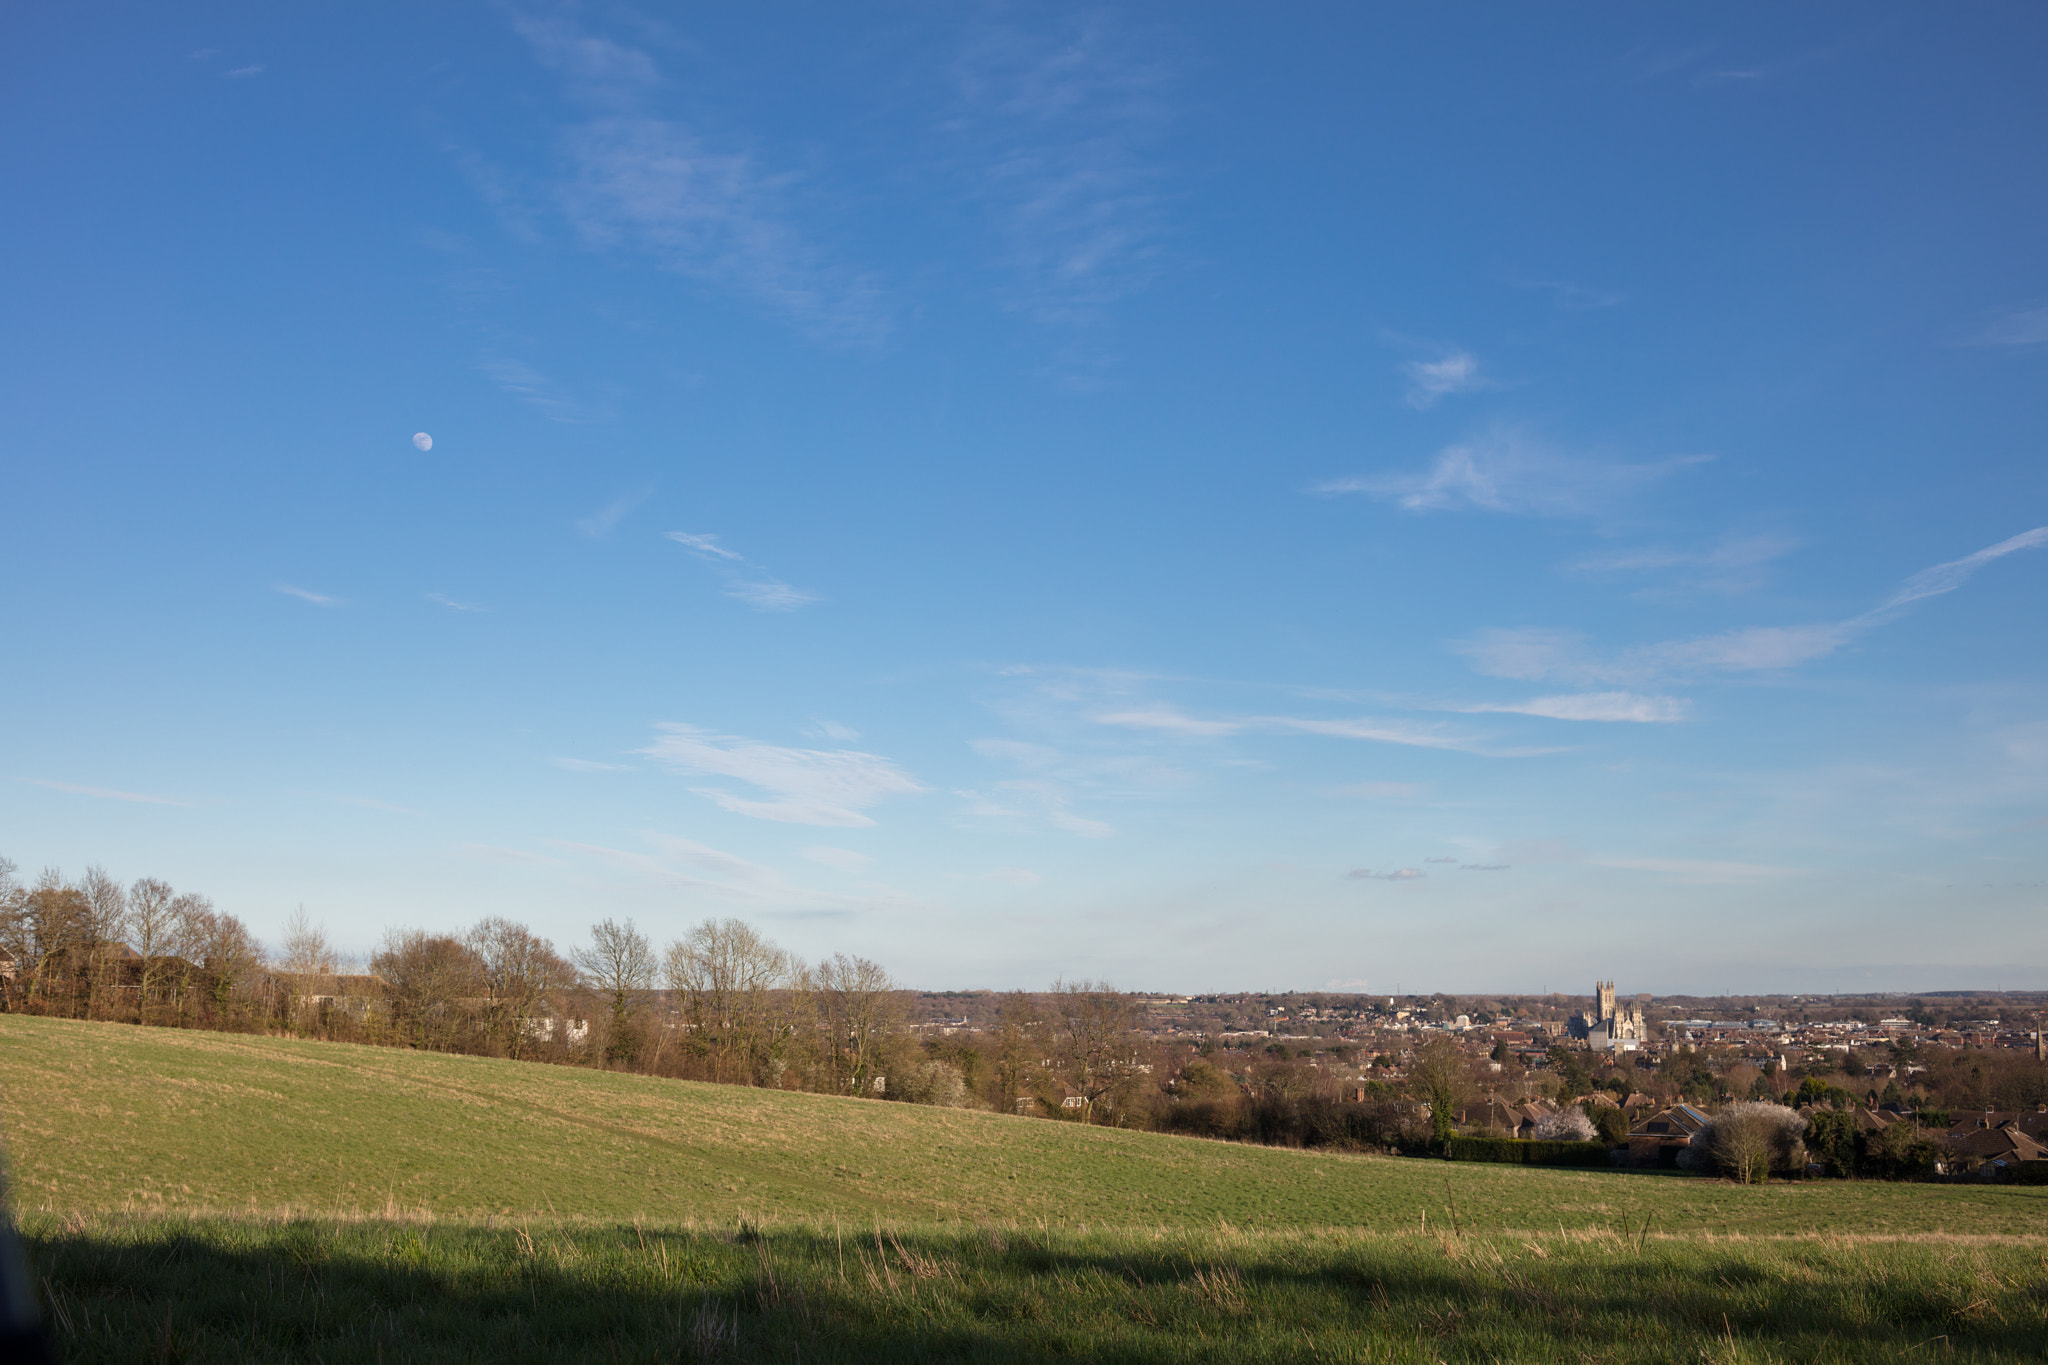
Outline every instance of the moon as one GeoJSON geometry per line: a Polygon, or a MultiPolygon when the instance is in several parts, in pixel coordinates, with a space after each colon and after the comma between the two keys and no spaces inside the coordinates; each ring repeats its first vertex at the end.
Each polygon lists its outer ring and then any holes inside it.
{"type": "Polygon", "coordinates": [[[422,431],[414,434],[411,439],[412,443],[419,451],[424,452],[431,451],[433,444],[433,439],[430,434],[422,431]]]}

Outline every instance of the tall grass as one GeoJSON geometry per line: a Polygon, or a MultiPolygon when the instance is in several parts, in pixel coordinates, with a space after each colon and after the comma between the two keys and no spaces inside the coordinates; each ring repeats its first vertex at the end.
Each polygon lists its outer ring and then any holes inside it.
{"type": "Polygon", "coordinates": [[[2039,1360],[2048,1337],[2048,1238],[1664,1235],[1643,1226],[1517,1236],[1339,1231],[1252,1233],[1226,1228],[1087,1231],[1011,1225],[904,1226],[737,1222],[660,1227],[522,1219],[452,1222],[415,1218],[183,1218],[133,1214],[32,1215],[23,1227],[63,1359],[76,1362],[318,1360],[332,1364],[411,1361],[1040,1361],[1059,1357],[1128,1361],[1554,1361],[1673,1362],[2039,1360]]]}

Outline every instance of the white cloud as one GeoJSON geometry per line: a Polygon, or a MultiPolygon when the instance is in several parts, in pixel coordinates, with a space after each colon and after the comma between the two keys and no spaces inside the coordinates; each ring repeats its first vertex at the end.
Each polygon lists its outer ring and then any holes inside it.
{"type": "Polygon", "coordinates": [[[249,78],[263,73],[266,69],[265,64],[253,64],[230,70],[224,73],[224,78],[233,79],[249,78]]]}
{"type": "Polygon", "coordinates": [[[1647,463],[1620,463],[1558,453],[1503,426],[1475,440],[1443,449],[1423,471],[1333,479],[1314,486],[1314,492],[1332,495],[1358,493],[1389,501],[1409,511],[1478,510],[1544,517],[1583,517],[1600,515],[1637,492],[1681,470],[1713,459],[1705,455],[1681,455],[1647,463]]]}
{"type": "Polygon", "coordinates": [[[1057,828],[1084,838],[1107,838],[1115,835],[1116,828],[1108,823],[1076,815],[1062,807],[1055,806],[1046,812],[1047,821],[1057,828]]]}
{"type": "Polygon", "coordinates": [[[473,843],[462,843],[456,847],[466,855],[484,860],[518,866],[561,866],[561,859],[530,852],[493,845],[473,843]]]}
{"type": "Polygon", "coordinates": [[[585,772],[618,771],[628,770],[629,765],[602,762],[570,757],[557,757],[550,760],[554,765],[569,771],[585,772]]]}
{"type": "Polygon", "coordinates": [[[197,804],[189,799],[101,788],[43,779],[21,778],[22,782],[65,793],[131,803],[185,807],[197,804]]]}
{"type": "Polygon", "coordinates": [[[1405,867],[1382,872],[1367,868],[1354,869],[1346,874],[1346,880],[1370,880],[1405,881],[1425,878],[1427,874],[1415,868],[1405,867]]]}
{"type": "Polygon", "coordinates": [[[720,543],[717,535],[670,531],[665,537],[687,547],[697,558],[711,565],[725,581],[724,594],[762,611],[792,611],[822,600],[819,596],[766,575],[759,566],[720,543]]]}
{"type": "Polygon", "coordinates": [[[860,732],[831,718],[814,718],[810,725],[805,727],[803,733],[813,738],[828,739],[844,743],[856,742],[860,737],[860,732]]]}
{"type": "Polygon", "coordinates": [[[1931,567],[1910,577],[1878,610],[1882,612],[1956,590],[1986,564],[2020,550],[2048,546],[2048,525],[2024,532],[1960,559],[1931,567]]]}
{"type": "Polygon", "coordinates": [[[289,584],[279,583],[273,586],[276,592],[320,606],[339,606],[343,603],[337,598],[321,594],[289,584]]]}
{"type": "Polygon", "coordinates": [[[1485,386],[1477,358],[1468,351],[1456,348],[1435,361],[1414,361],[1404,364],[1401,368],[1408,381],[1408,403],[1418,408],[1429,408],[1445,396],[1474,390],[1485,386]]]}
{"type": "Polygon", "coordinates": [[[487,354],[477,362],[476,368],[506,393],[533,407],[554,421],[572,424],[589,420],[584,406],[566,392],[553,380],[525,362],[508,356],[487,354]]]}
{"type": "Polygon", "coordinates": [[[1977,334],[1973,340],[1980,345],[2017,347],[2036,345],[2048,341],[2048,306],[2011,311],[1996,319],[1977,334]]]}
{"type": "Polygon", "coordinates": [[[648,54],[582,31],[566,18],[527,16],[513,22],[542,65],[562,73],[570,99],[585,106],[593,117],[563,129],[556,142],[566,172],[555,193],[561,210],[588,246],[599,249],[624,248],[644,253],[669,271],[753,298],[819,338],[859,344],[879,342],[890,327],[873,279],[835,266],[792,223],[789,202],[799,185],[796,176],[763,168],[752,152],[715,148],[681,121],[660,117],[656,107],[667,86],[648,54]]]}
{"type": "Polygon", "coordinates": [[[1643,696],[1625,692],[1604,692],[1542,697],[1520,702],[1449,705],[1445,709],[1463,712],[1520,714],[1561,720],[1654,723],[1677,722],[1685,718],[1691,704],[1684,699],[1661,696],[1643,696]]]}
{"type": "Polygon", "coordinates": [[[427,600],[452,610],[468,613],[485,613],[488,609],[480,605],[462,602],[442,593],[436,592],[427,592],[422,595],[427,600]]]}
{"type": "MultiPolygon", "coordinates": [[[[1085,326],[1099,321],[1110,304],[1144,286],[1159,271],[1164,221],[1160,198],[1161,162],[1151,148],[1170,120],[1166,92],[1173,79],[1155,37],[1124,32],[1119,15],[1097,11],[1062,32],[1047,23],[1015,28],[989,26],[980,31],[955,68],[963,105],[954,127],[972,142],[971,155],[1004,237],[1004,263],[1015,277],[1014,306],[1043,322],[1085,326]]],[[[1080,359],[1082,371],[1097,373],[1107,362],[1099,353],[1080,359]]]]}
{"type": "Polygon", "coordinates": [[[1774,533],[1731,534],[1714,543],[1696,548],[1648,546],[1585,557],[1564,566],[1575,572],[1620,574],[1665,571],[1687,571],[1697,587],[1723,592],[1749,592],[1763,585],[1766,566],[1800,548],[1800,540],[1774,533]]]}
{"type": "Polygon", "coordinates": [[[367,798],[342,795],[336,795],[328,798],[336,802],[363,809],[414,816],[423,815],[421,811],[367,798]]]}
{"type": "Polygon", "coordinates": [[[871,856],[857,851],[834,846],[814,845],[801,849],[801,856],[812,862],[844,870],[854,870],[870,864],[873,860],[871,856]]]}
{"type": "Polygon", "coordinates": [[[850,750],[817,750],[780,747],[684,724],[662,723],[655,743],[641,752],[671,770],[734,778],[771,794],[771,800],[752,800],[714,789],[696,789],[727,810],[761,819],[829,827],[860,827],[875,824],[864,811],[889,795],[912,794],[926,790],[892,762],[876,755],[850,750]]]}
{"type": "Polygon", "coordinates": [[[743,909],[768,912],[831,910],[845,912],[872,908],[892,898],[884,896],[853,896],[824,892],[792,884],[777,870],[694,840],[655,831],[640,831],[637,836],[655,851],[648,853],[577,841],[551,839],[544,841],[558,849],[592,858],[653,885],[689,891],[694,897],[743,909]]]}
{"type": "Polygon", "coordinates": [[[1824,623],[1804,626],[1747,628],[1689,641],[1667,642],[1623,650],[1604,657],[1592,652],[1577,633],[1536,628],[1483,630],[1456,646],[1481,674],[1531,681],[1551,680],[1579,684],[1640,683],[1673,676],[1786,669],[1817,660],[1838,651],[1855,633],[1852,623],[1824,623]]]}
{"type": "Polygon", "coordinates": [[[652,485],[635,493],[619,498],[574,523],[575,528],[585,536],[595,539],[601,539],[610,533],[622,519],[653,493],[652,485]]]}
{"type": "Polygon", "coordinates": [[[724,594],[762,611],[785,612],[795,610],[822,600],[818,595],[799,589],[779,580],[769,579],[736,579],[728,581],[724,594]]]}
{"type": "Polygon", "coordinates": [[[1204,720],[1190,717],[1176,709],[1162,704],[1138,709],[1099,714],[1090,718],[1098,723],[1196,737],[1220,736],[1237,733],[1244,728],[1245,722],[1237,720],[1204,720]]]}

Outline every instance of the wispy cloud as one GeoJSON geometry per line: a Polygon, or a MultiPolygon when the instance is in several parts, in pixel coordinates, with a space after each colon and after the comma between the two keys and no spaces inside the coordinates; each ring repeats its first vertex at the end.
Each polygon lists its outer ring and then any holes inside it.
{"type": "Polygon", "coordinates": [[[770,745],[685,724],[662,723],[655,743],[641,752],[670,770],[731,778],[768,792],[768,800],[751,799],[718,789],[695,789],[728,811],[767,820],[830,827],[865,827],[876,823],[864,811],[889,796],[919,793],[926,789],[886,758],[860,751],[799,749],[770,745]]]}
{"type": "Polygon", "coordinates": [[[691,839],[655,831],[636,832],[647,852],[571,840],[549,839],[544,842],[564,852],[592,859],[655,886],[686,891],[713,903],[768,913],[815,912],[853,913],[900,901],[891,894],[851,895],[821,891],[793,884],[775,869],[691,839]]]}
{"type": "Polygon", "coordinates": [[[1564,566],[1570,571],[1613,575],[1675,572],[1698,587],[1717,592],[1735,593],[1755,590],[1765,582],[1767,566],[1801,548],[1801,540],[1774,532],[1733,533],[1710,543],[1692,547],[1650,545],[1586,556],[1564,566]]]}
{"type": "Polygon", "coordinates": [[[629,765],[618,764],[570,757],[557,757],[550,760],[555,766],[569,771],[584,772],[619,771],[628,770],[629,765]]]}
{"type": "Polygon", "coordinates": [[[1834,655],[1866,631],[1886,623],[1914,603],[1957,590],[1986,565],[2018,551],[2048,547],[2048,525],[2024,532],[1957,560],[1930,567],[1910,577],[1877,607],[1847,620],[1794,625],[1742,628],[1692,640],[1661,642],[1608,653],[1598,652],[1578,633],[1544,628],[1494,629],[1480,631],[1457,646],[1478,671],[1493,676],[1531,681],[1559,681],[1581,685],[1638,684],[1661,678],[1781,670],[1796,667],[1834,655]]]}
{"type": "MultiPolygon", "coordinates": [[[[1187,738],[1212,738],[1252,732],[1303,734],[1497,756],[1527,756],[1547,750],[1501,750],[1490,747],[1479,737],[1429,722],[1410,722],[1361,717],[1325,718],[1273,715],[1196,718],[1167,705],[1157,704],[1119,711],[1097,712],[1088,717],[1097,724],[1149,731],[1187,738]]],[[[1476,710],[1489,708],[1437,708],[1476,710]]]]}
{"type": "Polygon", "coordinates": [[[619,522],[652,494],[654,486],[650,485],[642,490],[617,499],[574,523],[575,529],[587,537],[600,540],[609,534],[619,522]]]}
{"type": "Polygon", "coordinates": [[[793,223],[787,202],[799,183],[791,173],[764,169],[753,152],[714,147],[686,124],[660,115],[660,98],[667,84],[650,55],[584,30],[560,14],[517,17],[513,25],[543,65],[561,74],[569,97],[593,116],[562,130],[557,145],[566,170],[555,196],[575,231],[593,248],[636,250],[678,274],[754,298],[819,338],[865,345],[880,341],[890,326],[874,279],[836,266],[793,223]]]}
{"type": "Polygon", "coordinates": [[[1477,357],[1462,349],[1454,349],[1436,360],[1406,362],[1401,369],[1408,382],[1407,402],[1412,406],[1426,410],[1446,396],[1470,391],[1487,386],[1477,357]]]}
{"type": "Polygon", "coordinates": [[[423,594],[424,599],[452,610],[468,613],[486,613],[489,609],[477,604],[460,601],[440,592],[428,592],[423,594]]]}
{"type": "Polygon", "coordinates": [[[1705,455],[1681,455],[1644,463],[1605,461],[1560,453],[1505,426],[1467,443],[1444,448],[1424,470],[1333,479],[1314,486],[1314,492],[1330,495],[1360,493],[1390,502],[1410,511],[1475,510],[1544,517],[1584,517],[1605,514],[1630,497],[1677,472],[1713,459],[1705,455]]]}
{"type": "Polygon", "coordinates": [[[537,853],[494,845],[475,843],[463,843],[456,846],[459,851],[470,857],[509,865],[530,867],[547,866],[560,866],[562,860],[537,853]]]}
{"type": "Polygon", "coordinates": [[[1506,713],[1574,721],[1667,723],[1685,720],[1690,708],[1688,700],[1664,696],[1645,696],[1624,692],[1601,692],[1536,698],[1518,702],[1445,704],[1442,709],[1468,713],[1506,713]]]}
{"type": "Polygon", "coordinates": [[[1154,145],[1171,119],[1167,94],[1175,79],[1157,36],[1129,32],[1118,13],[1097,10],[1063,29],[1058,25],[986,26],[969,44],[955,68],[962,110],[953,127],[963,137],[971,137],[1005,245],[1004,262],[1018,282],[1012,296],[1017,307],[1043,322],[1087,325],[1101,321],[1107,306],[1146,284],[1160,268],[1162,173],[1154,145]]]}
{"type": "Polygon", "coordinates": [[[502,355],[488,354],[475,367],[507,394],[533,407],[552,420],[569,424],[582,423],[590,420],[585,406],[567,393],[559,384],[524,361],[502,355]]]}
{"type": "Polygon", "coordinates": [[[279,583],[273,586],[276,592],[299,599],[318,606],[333,607],[343,605],[341,599],[321,594],[289,584],[279,583]]]}
{"type": "Polygon", "coordinates": [[[1425,878],[1428,874],[1412,867],[1404,867],[1388,871],[1377,871],[1367,868],[1355,868],[1344,875],[1347,880],[1364,880],[1407,881],[1425,878]]]}
{"type": "Polygon", "coordinates": [[[23,782],[63,793],[131,803],[185,807],[198,804],[191,799],[132,792],[35,778],[20,778],[23,782]]]}
{"type": "Polygon", "coordinates": [[[223,75],[223,79],[243,79],[253,77],[262,73],[266,70],[266,66],[262,64],[253,64],[226,71],[223,75]]]}
{"type": "Polygon", "coordinates": [[[2048,341],[2048,306],[2009,311],[1994,319],[1969,338],[1975,344],[1989,346],[2012,347],[2034,346],[2048,341]]]}
{"type": "Polygon", "coordinates": [[[833,740],[837,742],[846,743],[857,741],[860,737],[860,732],[831,718],[814,718],[810,724],[804,727],[803,732],[808,737],[833,740]]]}
{"type": "Polygon", "coordinates": [[[1513,283],[1520,288],[1539,291],[1550,294],[1557,306],[1570,311],[1589,311],[1616,306],[1625,301],[1626,295],[1615,291],[1587,287],[1556,280],[1530,279],[1516,279],[1513,283]]]}
{"type": "Polygon", "coordinates": [[[795,587],[773,576],[738,553],[721,544],[716,535],[672,531],[665,534],[667,538],[685,546],[693,555],[712,566],[725,581],[724,594],[762,611],[788,612],[823,600],[818,595],[795,587]]]}
{"type": "Polygon", "coordinates": [[[2048,547],[2048,525],[2019,534],[1960,559],[1931,567],[1912,576],[1876,610],[1887,612],[1917,601],[1954,591],[1964,585],[1979,569],[1998,559],[2021,550],[2048,547]]]}

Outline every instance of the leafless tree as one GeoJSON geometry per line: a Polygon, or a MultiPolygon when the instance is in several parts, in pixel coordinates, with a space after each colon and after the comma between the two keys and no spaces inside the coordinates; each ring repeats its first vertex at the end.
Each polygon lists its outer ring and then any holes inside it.
{"type": "Polygon", "coordinates": [[[611,998],[611,1015],[607,1051],[607,1060],[628,1060],[632,1053],[631,1023],[633,1013],[645,991],[654,984],[657,960],[651,944],[629,918],[623,925],[608,918],[592,927],[592,944],[575,950],[571,958],[593,989],[611,998]]]}
{"type": "Polygon", "coordinates": [[[126,932],[127,905],[125,887],[101,867],[94,865],[87,868],[79,888],[86,898],[87,912],[83,927],[86,985],[82,1013],[89,1015],[101,998],[109,992],[112,978],[119,967],[122,942],[126,932]]]}
{"type": "Polygon", "coordinates": [[[137,1001],[138,1019],[146,1019],[152,994],[164,975],[177,933],[180,910],[178,898],[169,884],[157,878],[141,878],[128,889],[126,927],[130,946],[140,959],[137,1001]]]}
{"type": "Polygon", "coordinates": [[[215,912],[210,898],[193,893],[182,893],[172,903],[172,928],[169,946],[170,957],[165,974],[172,993],[178,1022],[182,1025],[195,1002],[195,984],[205,943],[210,932],[215,912]]]}
{"type": "Polygon", "coordinates": [[[1082,1119],[1092,1123],[1115,1123],[1123,1116],[1130,1093],[1139,1077],[1135,1028],[1138,1008],[1132,999],[1105,982],[1061,982],[1056,982],[1042,1005],[1047,1032],[1043,1042],[1054,1073],[1080,1099],[1082,1119]]]}
{"type": "Polygon", "coordinates": [[[885,1044],[899,1017],[895,984],[885,968],[867,959],[840,953],[820,963],[815,972],[821,1020],[828,1042],[827,1067],[836,1089],[843,1093],[870,1095],[877,1093],[876,1082],[883,1079],[879,1066],[885,1044]]]}
{"type": "Polygon", "coordinates": [[[1471,1090],[1469,1066],[1456,1041],[1448,1035],[1439,1033],[1431,1036],[1416,1048],[1408,1072],[1409,1089],[1413,1097],[1429,1106],[1434,1139],[1440,1148],[1454,1132],[1456,1111],[1469,1095],[1471,1090]]]}
{"type": "Polygon", "coordinates": [[[1808,1120],[1789,1107],[1761,1102],[1739,1102],[1724,1106],[1690,1141],[1695,1164],[1707,1166],[1741,1183],[1764,1183],[1772,1171],[1793,1172],[1803,1168],[1806,1158],[1803,1136],[1808,1120]]]}
{"type": "Polygon", "coordinates": [[[285,972],[301,976],[333,975],[337,972],[339,953],[325,934],[324,926],[313,922],[302,903],[287,920],[279,945],[278,968],[285,972]]]}
{"type": "Polygon", "coordinates": [[[701,923],[666,949],[663,974],[666,986],[675,993],[694,1045],[710,1062],[713,1079],[762,1084],[773,1080],[788,1026],[775,1006],[778,993],[788,991],[802,965],[743,921],[710,919],[701,923]]]}
{"type": "Polygon", "coordinates": [[[192,940],[196,955],[208,974],[210,996],[216,1014],[225,1014],[239,988],[254,972],[261,959],[261,947],[244,922],[230,914],[215,911],[195,926],[192,940]]]}
{"type": "Polygon", "coordinates": [[[48,1009],[60,978],[77,974],[89,908],[81,890],[66,882],[56,869],[46,869],[34,887],[20,895],[13,935],[18,946],[14,954],[28,973],[28,991],[41,1009],[48,1009]]]}
{"type": "Polygon", "coordinates": [[[419,930],[387,930],[382,946],[371,959],[371,970],[386,983],[395,1026],[417,1047],[444,1051],[456,1044],[466,1021],[463,1001],[481,994],[484,978],[474,954],[460,939],[419,930]]]}
{"type": "Polygon", "coordinates": [[[574,984],[574,968],[554,951],[553,945],[512,921],[488,916],[470,930],[465,942],[474,959],[486,1001],[484,1025],[493,1043],[514,1058],[526,1054],[549,1011],[551,1000],[574,984]]]}

